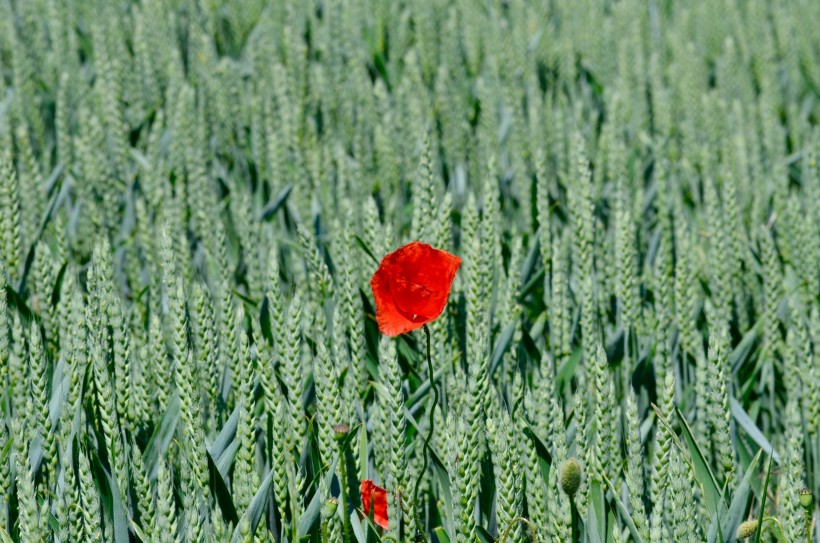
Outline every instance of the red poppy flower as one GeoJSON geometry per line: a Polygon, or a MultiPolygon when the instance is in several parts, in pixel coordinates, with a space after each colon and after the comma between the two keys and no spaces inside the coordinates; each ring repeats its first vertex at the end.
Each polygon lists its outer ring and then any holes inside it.
{"type": "Polygon", "coordinates": [[[377,486],[370,480],[363,480],[361,483],[361,498],[365,515],[370,517],[371,505],[371,501],[373,504],[373,516],[375,524],[385,529],[388,529],[387,496],[387,491],[377,486]]]}
{"type": "Polygon", "coordinates": [[[418,328],[436,319],[445,307],[456,272],[462,263],[460,258],[445,251],[436,249],[425,243],[414,241],[384,256],[370,283],[375,297],[378,326],[381,332],[389,336],[399,335],[418,328]]]}

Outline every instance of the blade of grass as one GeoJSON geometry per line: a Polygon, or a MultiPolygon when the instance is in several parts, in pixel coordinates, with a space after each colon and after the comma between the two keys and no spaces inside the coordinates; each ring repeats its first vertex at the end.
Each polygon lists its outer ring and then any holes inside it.
{"type": "Polygon", "coordinates": [[[756,470],[759,461],[764,451],[760,450],[749,465],[740,484],[735,491],[728,511],[725,516],[722,533],[725,540],[732,541],[737,528],[740,524],[745,510],[751,488],[751,479],[756,470]]]}
{"type": "Polygon", "coordinates": [[[635,543],[645,543],[639,533],[630,513],[619,497],[614,486],[605,474],[603,473],[604,481],[611,491],[611,496],[635,543]]]}
{"type": "MultiPolygon", "coordinates": [[[[299,520],[298,531],[298,536],[301,537],[309,534],[313,526],[319,519],[321,508],[323,501],[321,493],[317,491],[314,494],[308,506],[299,520]]],[[[339,455],[336,454],[333,462],[325,475],[325,487],[329,488],[336,470],[336,466],[339,460],[339,455]]]]}
{"type": "Polygon", "coordinates": [[[707,503],[710,508],[713,515],[720,515],[725,508],[725,503],[720,488],[714,475],[703,453],[698,444],[688,423],[683,416],[679,409],[675,410],[681,422],[684,437],[689,447],[689,451],[694,465],[696,477],[702,485],[707,503]]]}
{"type": "Polygon", "coordinates": [[[164,454],[173,438],[176,426],[180,416],[180,401],[178,395],[175,394],[146,446],[143,456],[148,476],[151,481],[156,480],[158,465],[158,459],[164,454]]]}
{"type": "Polygon", "coordinates": [[[281,190],[273,201],[266,205],[262,212],[261,219],[265,221],[269,221],[283,205],[285,203],[293,188],[292,182],[290,183],[281,190]]]}
{"type": "Polygon", "coordinates": [[[672,441],[682,454],[682,458],[694,472],[698,483],[706,499],[710,514],[713,518],[717,511],[718,504],[722,502],[719,487],[700,450],[692,435],[691,430],[680,412],[676,410],[684,429],[684,436],[687,441],[688,448],[684,448],[674,431],[669,425],[663,416],[660,410],[655,404],[650,404],[657,415],[657,419],[669,434],[672,441]]]}
{"type": "Polygon", "coordinates": [[[775,462],[780,464],[780,459],[778,454],[770,443],[740,404],[734,397],[730,397],[730,410],[737,423],[743,428],[752,440],[764,450],[770,451],[775,462]]]}
{"type": "MultiPolygon", "coordinates": [[[[251,528],[250,533],[255,533],[261,518],[270,493],[269,488],[272,481],[272,476],[274,469],[269,471],[253,498],[248,508],[244,513],[242,518],[248,519],[251,528]]],[[[232,536],[232,543],[239,543],[243,537],[241,532],[243,523],[241,521],[237,523],[232,536]]]]}
{"type": "Polygon", "coordinates": [[[762,491],[761,502],[758,517],[759,520],[758,527],[755,537],[754,543],[760,543],[762,535],[763,524],[762,520],[764,517],[767,494],[773,460],[773,456],[770,452],[766,476],[762,491]]]}

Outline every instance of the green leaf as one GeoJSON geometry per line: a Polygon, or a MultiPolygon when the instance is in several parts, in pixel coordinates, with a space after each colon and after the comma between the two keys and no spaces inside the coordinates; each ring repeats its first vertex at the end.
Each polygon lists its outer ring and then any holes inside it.
{"type": "Polygon", "coordinates": [[[43,457],[42,438],[39,434],[35,434],[34,438],[30,441],[28,454],[29,460],[29,464],[33,472],[37,471],[42,463],[43,457]]]}
{"type": "Polygon", "coordinates": [[[368,457],[368,437],[366,428],[364,425],[360,425],[357,431],[358,439],[359,456],[358,476],[359,480],[367,479],[368,457]]]}
{"type": "Polygon", "coordinates": [[[532,427],[529,421],[525,420],[522,423],[525,425],[524,430],[525,435],[530,439],[531,439],[536,450],[537,455],[540,460],[542,460],[548,464],[552,464],[552,457],[549,451],[549,447],[545,444],[532,427]]]}
{"type": "MultiPolygon", "coordinates": [[[[26,281],[32,265],[37,244],[42,237],[45,229],[53,216],[58,204],[64,200],[68,194],[69,184],[65,183],[61,186],[61,190],[56,192],[51,196],[49,204],[41,219],[34,239],[26,240],[29,245],[29,249],[20,280],[18,289],[21,293],[25,292],[26,281]]],[[[52,187],[56,184],[58,178],[62,172],[63,166],[58,164],[56,168],[52,171],[50,178],[47,182],[47,186],[52,187]]]]}
{"type": "Polygon", "coordinates": [[[512,322],[507,325],[497,339],[493,349],[492,356],[491,355],[489,370],[491,375],[501,360],[505,352],[509,346],[516,328],[516,323],[512,322]]]}
{"type": "Polygon", "coordinates": [[[112,496],[112,510],[114,534],[114,539],[116,543],[129,543],[128,521],[126,513],[128,509],[126,505],[124,505],[120,491],[115,480],[112,478],[110,473],[106,472],[107,477],[112,496]]]}
{"type": "Polygon", "coordinates": [[[686,441],[686,449],[682,444],[656,404],[650,404],[657,415],[657,419],[665,429],[687,463],[695,473],[695,478],[703,491],[710,517],[714,517],[718,510],[718,503],[722,504],[721,494],[716,480],[693,436],[692,432],[679,410],[675,410],[681,422],[682,432],[686,441]]]}
{"type": "MultiPolygon", "coordinates": [[[[408,398],[406,404],[410,413],[413,414],[418,409],[420,400],[424,398],[430,390],[430,380],[428,379],[421,383],[416,389],[408,398]]],[[[436,371],[435,378],[436,382],[439,382],[446,368],[442,368],[436,371]]]]}
{"type": "Polygon", "coordinates": [[[159,458],[163,456],[169,445],[174,435],[177,423],[180,417],[180,401],[178,395],[175,394],[169,403],[167,408],[149,441],[144,451],[143,456],[147,474],[150,480],[155,480],[157,475],[158,465],[159,458]]]}
{"type": "Polygon", "coordinates": [[[548,320],[548,316],[546,311],[542,311],[535,320],[529,330],[529,334],[531,338],[537,338],[543,334],[546,325],[548,320]]]}
{"type": "Polygon", "coordinates": [[[365,252],[365,254],[369,256],[374,263],[378,265],[380,261],[374,254],[370,248],[367,245],[362,238],[357,235],[353,235],[357,245],[365,252]]]}
{"type": "Polygon", "coordinates": [[[601,485],[598,481],[591,479],[589,483],[588,503],[586,525],[585,523],[587,540],[590,543],[606,543],[606,515],[604,497],[602,490],[601,485]]]}
{"type": "Polygon", "coordinates": [[[358,543],[367,543],[367,538],[360,519],[359,517],[359,513],[356,509],[350,512],[350,524],[355,537],[358,543]]]}
{"type": "Polygon", "coordinates": [[[758,517],[760,520],[755,537],[754,543],[760,543],[762,534],[763,522],[762,520],[765,515],[765,509],[768,490],[773,460],[773,455],[770,454],[769,459],[765,481],[761,494],[761,502],[758,517]]]}
{"type": "MultiPolygon", "coordinates": [[[[272,479],[273,469],[269,471],[253,498],[248,508],[241,518],[249,521],[251,529],[250,533],[254,534],[263,514],[268,497],[270,493],[268,492],[272,479]]],[[[242,539],[241,531],[242,519],[237,523],[232,536],[232,543],[239,543],[242,539]]]]}
{"type": "Polygon", "coordinates": [[[476,524],[475,528],[476,534],[478,538],[481,543],[495,543],[495,541],[491,534],[482,526],[476,524]]]}
{"type": "Polygon", "coordinates": [[[269,221],[283,205],[285,203],[293,188],[293,184],[289,183],[277,194],[276,198],[267,205],[265,207],[262,212],[261,218],[265,221],[269,221]]]}
{"type": "Polygon", "coordinates": [[[573,376],[582,356],[582,348],[576,348],[565,362],[558,368],[556,378],[556,390],[562,390],[564,386],[573,376]]]}
{"type": "Polygon", "coordinates": [[[730,410],[737,423],[742,427],[753,441],[764,450],[770,452],[775,462],[780,464],[780,459],[779,455],[773,448],[771,444],[752,420],[740,404],[734,397],[729,397],[730,406],[730,410]]]}
{"type": "MultiPolygon", "coordinates": [[[[711,515],[720,514],[725,508],[725,504],[718,484],[711,469],[695,439],[691,429],[679,409],[675,410],[681,422],[683,436],[689,448],[690,456],[692,460],[696,478],[703,489],[708,509],[711,515]]],[[[663,416],[658,418],[663,421],[663,416]]]]}
{"type": "Polygon", "coordinates": [[[148,537],[136,523],[133,518],[129,518],[129,524],[131,529],[136,535],[139,540],[143,543],[150,543],[148,537]]]}
{"type": "MultiPolygon", "coordinates": [[[[298,538],[307,535],[318,520],[320,516],[323,498],[317,490],[313,496],[308,506],[300,518],[298,528],[298,538]]],[[[339,456],[337,453],[330,468],[324,476],[325,487],[329,489],[339,460],[339,456]]]]}
{"type": "MultiPolygon", "coordinates": [[[[448,471],[446,467],[437,454],[432,449],[432,444],[429,454],[430,462],[441,489],[441,500],[443,501],[446,514],[445,522],[450,525],[449,519],[453,518],[452,496],[451,489],[451,484],[448,471]]],[[[453,526],[446,526],[452,532],[453,526]]]]}
{"type": "Polygon", "coordinates": [[[357,509],[351,514],[357,516],[357,521],[359,521],[361,527],[363,521],[365,527],[366,526],[369,530],[364,535],[371,533],[376,534],[379,540],[384,540],[378,536],[379,531],[381,528],[377,525],[376,525],[371,516],[365,516],[362,509],[357,509]],[[361,520],[358,519],[359,515],[361,515],[361,520]]]}
{"type": "MultiPolygon", "coordinates": [[[[59,532],[59,523],[57,519],[50,511],[47,515],[47,523],[49,527],[55,534],[59,532]]],[[[38,496],[38,505],[42,506],[42,500],[38,496]]]]}
{"type": "Polygon", "coordinates": [[[447,533],[443,527],[437,527],[433,529],[433,530],[439,543],[450,543],[450,539],[447,533]]]}
{"type": "Polygon", "coordinates": [[[131,155],[140,167],[147,171],[152,171],[153,167],[151,163],[145,155],[140,150],[133,148],[129,149],[131,155]]]}
{"type": "Polygon", "coordinates": [[[245,294],[236,289],[233,289],[232,292],[236,297],[242,300],[247,304],[253,308],[260,306],[260,302],[251,298],[245,294]]]}
{"type": "Polygon", "coordinates": [[[604,478],[606,485],[611,489],[611,498],[614,502],[635,543],[645,543],[637,529],[634,520],[631,516],[631,513],[627,510],[614,486],[604,473],[604,478]]]}
{"type": "Polygon", "coordinates": [[[522,286],[518,295],[518,300],[523,301],[529,293],[536,289],[537,286],[543,282],[545,274],[545,269],[542,267],[522,286]]]}
{"type": "Polygon", "coordinates": [[[606,539],[606,543],[613,543],[613,534],[615,530],[621,530],[617,523],[617,517],[614,511],[610,510],[607,515],[607,524],[606,539]]]}
{"type": "Polygon", "coordinates": [[[240,445],[240,440],[234,440],[225,450],[221,456],[215,461],[215,465],[221,476],[226,480],[227,480],[232,465],[236,454],[240,445]]]}
{"type": "Polygon", "coordinates": [[[734,541],[737,528],[742,522],[751,489],[751,482],[756,471],[757,465],[764,451],[760,450],[754,458],[752,462],[747,468],[743,478],[740,484],[735,491],[728,511],[720,519],[720,524],[723,528],[722,532],[724,540],[730,542],[734,541]]]}
{"type": "Polygon", "coordinates": [[[29,308],[24,299],[10,284],[6,284],[5,288],[6,292],[6,299],[8,303],[9,310],[15,306],[24,326],[31,322],[35,317],[34,312],[29,308]]]}
{"type": "MultiPolygon", "coordinates": [[[[530,246],[528,254],[523,262],[519,271],[521,284],[529,279],[538,262],[540,262],[540,237],[539,232],[541,227],[538,228],[530,239],[535,241],[530,246]]],[[[540,276],[544,276],[543,268],[541,268],[540,276]]]]}
{"type": "Polygon", "coordinates": [[[747,331],[742,339],[729,356],[730,367],[735,371],[744,363],[752,351],[757,338],[759,329],[761,326],[762,319],[760,319],[747,331]]]}
{"type": "Polygon", "coordinates": [[[228,522],[237,525],[238,517],[234,503],[225,477],[219,471],[214,462],[210,452],[206,452],[208,463],[210,477],[213,483],[215,498],[222,512],[223,518],[228,522]]]}
{"type": "MultiPolygon", "coordinates": [[[[60,297],[62,286],[68,266],[68,261],[65,261],[60,268],[54,283],[51,295],[51,305],[55,307],[60,301],[60,297]]],[[[67,301],[64,303],[68,303],[67,301]]]]}
{"type": "Polygon", "coordinates": [[[210,447],[209,451],[215,460],[219,458],[234,439],[238,425],[239,407],[237,406],[226,422],[219,434],[210,447]]]}

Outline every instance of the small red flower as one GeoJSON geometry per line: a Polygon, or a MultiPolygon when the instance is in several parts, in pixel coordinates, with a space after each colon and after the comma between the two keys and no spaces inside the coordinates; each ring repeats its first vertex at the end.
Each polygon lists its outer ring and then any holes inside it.
{"type": "Polygon", "coordinates": [[[388,530],[387,495],[387,491],[377,486],[370,480],[363,480],[361,483],[361,498],[365,515],[370,517],[371,505],[371,501],[373,504],[373,518],[376,525],[388,530]]]}
{"type": "Polygon", "coordinates": [[[445,251],[436,249],[427,244],[418,241],[414,241],[384,256],[370,283],[375,297],[378,326],[381,332],[389,336],[399,335],[418,328],[436,319],[445,307],[456,272],[462,263],[460,258],[445,251]]]}

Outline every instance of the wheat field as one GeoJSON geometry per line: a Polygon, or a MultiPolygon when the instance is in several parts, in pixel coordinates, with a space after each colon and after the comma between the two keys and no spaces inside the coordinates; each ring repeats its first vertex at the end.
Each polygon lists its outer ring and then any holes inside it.
{"type": "Polygon", "coordinates": [[[820,1],[803,0],[0,0],[0,543],[391,542],[468,543],[729,543],[733,541],[819,543],[820,423],[820,1]],[[380,332],[370,281],[384,255],[415,239],[458,256],[462,260],[442,314],[423,329],[389,337],[380,332]]]}

